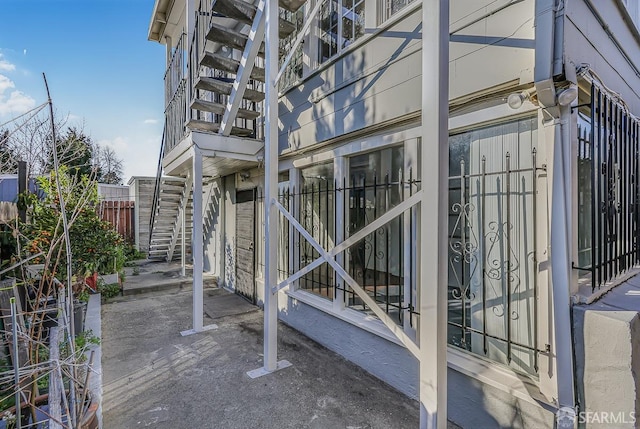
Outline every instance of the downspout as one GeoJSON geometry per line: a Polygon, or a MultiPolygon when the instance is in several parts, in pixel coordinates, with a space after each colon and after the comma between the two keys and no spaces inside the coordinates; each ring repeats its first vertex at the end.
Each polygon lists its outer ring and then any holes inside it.
{"type": "Polygon", "coordinates": [[[566,423],[570,420],[572,428],[575,420],[575,409],[574,376],[570,294],[571,270],[571,213],[570,196],[571,170],[569,160],[571,152],[570,139],[564,139],[563,135],[570,135],[570,131],[562,128],[569,126],[571,113],[570,107],[558,105],[554,78],[563,75],[564,51],[564,0],[535,0],[535,61],[534,78],[538,100],[542,108],[541,114],[550,162],[550,250],[554,337],[555,346],[558,412],[558,422],[566,423]]]}

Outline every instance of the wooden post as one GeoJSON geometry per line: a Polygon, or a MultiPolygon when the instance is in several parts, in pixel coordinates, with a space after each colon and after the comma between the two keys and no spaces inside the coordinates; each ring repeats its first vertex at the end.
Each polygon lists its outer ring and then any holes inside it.
{"type": "MultiPolygon", "coordinates": [[[[27,164],[25,161],[18,161],[18,195],[25,193],[28,189],[27,164]]],[[[19,204],[19,217],[22,222],[26,222],[26,208],[24,207],[20,208],[22,205],[19,204]]]]}

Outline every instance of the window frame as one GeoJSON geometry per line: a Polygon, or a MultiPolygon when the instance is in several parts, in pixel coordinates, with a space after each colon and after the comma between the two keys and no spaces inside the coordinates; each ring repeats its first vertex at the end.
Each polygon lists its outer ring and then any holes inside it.
{"type": "MultiPolygon", "coordinates": [[[[552,404],[557,394],[557,387],[554,374],[555,358],[552,353],[540,356],[539,376],[537,379],[479,355],[448,345],[448,366],[465,375],[485,383],[533,404],[547,403],[552,404]]],[[[364,137],[358,141],[347,143],[338,147],[330,148],[293,160],[290,167],[290,178],[305,166],[332,160],[336,168],[345,168],[344,161],[345,157],[358,155],[396,145],[403,141],[405,145],[405,166],[412,157],[419,157],[419,153],[409,154],[407,148],[411,140],[419,140],[421,136],[420,126],[400,131],[390,131],[385,134],[364,137]]],[[[401,346],[402,344],[381,321],[360,311],[337,305],[345,300],[337,297],[332,302],[298,288],[293,284],[280,290],[294,303],[300,302],[360,328],[381,338],[401,346]]],[[[524,107],[520,111],[516,112],[503,106],[495,106],[471,113],[450,118],[449,123],[449,135],[494,124],[509,122],[535,114],[538,109],[533,105],[524,107]]],[[[550,295],[541,294],[539,307],[548,307],[550,295]]],[[[415,340],[417,331],[405,324],[405,333],[415,340]]],[[[539,197],[542,201],[546,199],[548,189],[539,186],[539,197]]],[[[546,333],[551,327],[544,321],[539,328],[546,333]]],[[[541,321],[550,319],[549,314],[541,314],[541,321]]],[[[546,225],[542,219],[539,231],[545,231],[546,225]]],[[[544,290],[547,279],[540,279],[542,282],[540,288],[544,290]]],[[[538,133],[539,142],[543,144],[543,133],[538,133]]],[[[540,158],[541,164],[545,152],[541,149],[540,158]]],[[[543,247],[547,244],[539,240],[539,246],[543,247]]]]}

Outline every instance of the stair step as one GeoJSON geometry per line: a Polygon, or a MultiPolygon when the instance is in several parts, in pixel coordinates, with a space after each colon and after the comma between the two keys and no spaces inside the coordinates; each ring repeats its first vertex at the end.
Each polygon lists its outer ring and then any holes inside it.
{"type": "MultiPolygon", "coordinates": [[[[205,52],[201,60],[200,65],[212,68],[214,68],[231,73],[236,73],[240,64],[239,61],[216,54],[208,52],[205,52]]],[[[264,82],[265,80],[265,72],[264,68],[254,66],[251,73],[251,78],[264,82]]]]}
{"type": "MultiPolygon", "coordinates": [[[[209,112],[220,115],[223,115],[226,109],[226,106],[222,104],[204,100],[198,99],[194,99],[191,105],[192,109],[209,112]]],[[[258,112],[246,109],[238,109],[237,117],[240,118],[250,119],[253,120],[260,116],[260,113],[258,112]]]]}
{"type": "Polygon", "coordinates": [[[162,184],[161,185],[161,192],[174,191],[182,191],[184,188],[184,184],[180,185],[174,184],[164,183],[162,184]]]}
{"type": "MultiPolygon", "coordinates": [[[[232,91],[234,79],[230,78],[225,79],[221,78],[215,78],[200,76],[196,82],[195,87],[197,89],[209,91],[229,96],[232,91]]],[[[247,88],[244,92],[243,98],[252,101],[259,102],[264,100],[265,94],[262,92],[247,88]]]]}
{"type": "Polygon", "coordinates": [[[306,2],[306,0],[279,0],[279,6],[282,8],[291,12],[295,12],[299,10],[306,2]]]}
{"type": "Polygon", "coordinates": [[[174,178],[163,177],[162,179],[161,177],[161,183],[162,185],[166,184],[167,185],[178,186],[183,187],[185,182],[183,181],[185,180],[181,180],[174,178]]]}
{"type": "MultiPolygon", "coordinates": [[[[206,121],[192,119],[187,123],[187,127],[193,130],[213,132],[215,133],[219,132],[220,124],[206,121]]],[[[249,129],[238,127],[232,127],[231,134],[235,136],[246,137],[250,137],[254,135],[254,131],[249,129]]]]}
{"type": "MultiPolygon", "coordinates": [[[[220,13],[220,14],[244,23],[248,25],[252,24],[257,9],[254,5],[241,0],[217,0],[213,5],[213,11],[220,13]]],[[[280,17],[279,22],[279,28],[280,38],[284,38],[290,35],[295,29],[295,25],[292,23],[280,17]]]]}
{"type": "MultiPolygon", "coordinates": [[[[232,29],[216,24],[211,24],[211,26],[205,37],[209,41],[221,43],[223,45],[231,47],[238,50],[243,51],[248,41],[248,36],[232,29]]],[[[264,57],[264,44],[261,44],[257,55],[264,57]]]]}
{"type": "Polygon", "coordinates": [[[256,8],[254,5],[241,0],[216,0],[213,5],[213,11],[245,23],[251,25],[256,12],[256,8]]]}

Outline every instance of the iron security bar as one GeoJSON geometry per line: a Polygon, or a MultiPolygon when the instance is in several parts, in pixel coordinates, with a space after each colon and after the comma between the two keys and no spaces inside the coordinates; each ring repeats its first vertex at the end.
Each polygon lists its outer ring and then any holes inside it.
{"type": "Polygon", "coordinates": [[[536,247],[537,213],[537,153],[534,147],[527,161],[522,153],[520,162],[532,166],[525,168],[513,168],[514,156],[507,152],[502,159],[492,159],[492,165],[502,165],[503,169],[490,168],[484,155],[472,168],[462,158],[457,169],[460,173],[449,178],[449,311],[449,343],[456,346],[507,364],[515,360],[515,367],[532,374],[537,373],[539,356],[538,290],[536,247]]]}
{"type": "Polygon", "coordinates": [[[590,260],[590,266],[579,263],[578,269],[591,272],[591,284],[593,290],[618,277],[640,263],[640,248],[638,244],[638,226],[640,222],[640,208],[638,203],[640,196],[640,188],[638,180],[640,173],[639,155],[640,145],[640,122],[627,111],[626,107],[597,85],[592,85],[589,124],[580,126],[578,131],[579,195],[584,196],[578,205],[581,216],[588,213],[588,217],[579,219],[579,251],[586,256],[582,260],[590,260]]]}

